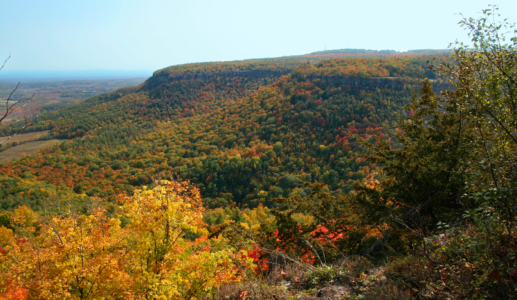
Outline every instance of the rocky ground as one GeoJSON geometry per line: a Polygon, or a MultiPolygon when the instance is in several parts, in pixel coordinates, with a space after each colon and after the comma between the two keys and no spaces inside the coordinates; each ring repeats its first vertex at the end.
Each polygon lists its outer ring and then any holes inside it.
{"type": "Polygon", "coordinates": [[[242,300],[269,299],[279,300],[284,299],[316,300],[327,299],[414,299],[418,294],[410,290],[402,290],[386,279],[383,266],[373,266],[369,261],[358,259],[360,260],[342,260],[332,264],[319,266],[308,269],[302,266],[291,264],[275,267],[270,273],[265,276],[248,280],[238,284],[224,286],[214,295],[214,299],[242,300]]]}

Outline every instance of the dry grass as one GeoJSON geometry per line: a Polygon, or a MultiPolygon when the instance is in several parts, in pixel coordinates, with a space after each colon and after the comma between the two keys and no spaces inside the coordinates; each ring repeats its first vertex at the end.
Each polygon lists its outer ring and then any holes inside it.
{"type": "Polygon", "coordinates": [[[363,296],[365,300],[402,300],[415,299],[411,294],[411,292],[402,290],[391,282],[386,282],[379,285],[372,291],[363,296]]]}
{"type": "Polygon", "coordinates": [[[287,289],[280,286],[272,286],[264,284],[261,280],[254,281],[245,281],[241,283],[227,284],[218,289],[211,298],[206,297],[205,300],[211,299],[216,300],[241,300],[245,299],[250,300],[287,300],[292,298],[287,289]]]}
{"type": "Polygon", "coordinates": [[[269,273],[255,276],[247,276],[245,280],[239,283],[226,284],[219,288],[211,298],[206,297],[202,299],[225,300],[263,300],[267,299],[274,300],[302,299],[306,300],[315,299],[333,299],[404,300],[413,299],[416,294],[413,290],[403,289],[387,279],[383,274],[385,265],[376,265],[366,259],[354,256],[341,259],[332,265],[316,266],[309,270],[297,264],[281,264],[274,266],[269,273]]]}
{"type": "MultiPolygon", "coordinates": [[[[35,140],[48,133],[50,131],[48,130],[44,131],[34,132],[29,133],[19,134],[10,139],[7,143],[17,142],[21,142],[35,140]]],[[[0,137],[0,141],[2,141],[8,138],[8,136],[2,136],[4,137],[0,137]]]]}
{"type": "Polygon", "coordinates": [[[247,276],[247,279],[239,283],[233,283],[224,285],[217,290],[211,298],[205,298],[203,299],[226,300],[240,300],[244,299],[253,300],[281,300],[296,299],[295,294],[303,292],[293,286],[297,283],[301,283],[304,279],[304,275],[306,270],[295,264],[287,264],[282,266],[277,266],[268,274],[264,277],[259,275],[255,276],[247,276]]]}
{"type": "Polygon", "coordinates": [[[53,139],[52,140],[36,141],[30,142],[17,146],[8,149],[4,151],[0,152],[0,163],[9,161],[15,159],[19,159],[25,155],[29,155],[35,153],[41,149],[63,142],[63,140],[53,139]]]}

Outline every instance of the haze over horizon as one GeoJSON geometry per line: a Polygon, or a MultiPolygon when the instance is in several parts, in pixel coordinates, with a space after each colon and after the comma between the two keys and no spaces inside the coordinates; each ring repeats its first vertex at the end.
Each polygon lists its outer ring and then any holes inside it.
{"type": "MultiPolygon", "coordinates": [[[[464,1],[436,1],[431,5],[426,6],[410,1],[403,1],[358,3],[351,1],[324,1],[317,4],[307,1],[267,1],[243,3],[238,1],[200,1],[195,3],[174,1],[90,1],[86,3],[58,0],[42,3],[23,0],[4,4],[7,15],[0,20],[0,27],[10,29],[0,31],[0,60],[12,56],[2,72],[13,71],[71,71],[88,70],[151,71],[178,64],[212,61],[224,61],[297,55],[329,49],[351,48],[381,50],[444,49],[458,38],[461,42],[469,40],[466,34],[457,24],[462,16],[477,16],[480,10],[488,7],[486,1],[469,1],[467,7],[464,1]]],[[[511,20],[517,9],[517,2],[502,0],[494,3],[500,7],[501,19],[508,16],[511,20]]]]}
{"type": "Polygon", "coordinates": [[[95,80],[114,79],[147,78],[152,76],[153,70],[105,70],[99,69],[97,70],[49,70],[51,71],[43,70],[4,70],[0,71],[0,83],[16,83],[22,81],[23,83],[36,82],[47,82],[73,80],[95,80]]]}

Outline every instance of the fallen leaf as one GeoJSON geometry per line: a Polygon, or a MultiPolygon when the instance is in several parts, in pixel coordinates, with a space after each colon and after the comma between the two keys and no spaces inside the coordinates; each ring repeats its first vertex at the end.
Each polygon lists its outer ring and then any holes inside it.
{"type": "Polygon", "coordinates": [[[488,278],[491,279],[496,280],[500,280],[502,277],[498,271],[497,270],[493,270],[488,274],[488,278]]]}
{"type": "Polygon", "coordinates": [[[240,300],[247,300],[249,299],[248,294],[248,292],[244,290],[240,290],[242,291],[239,291],[237,299],[240,300]]]}

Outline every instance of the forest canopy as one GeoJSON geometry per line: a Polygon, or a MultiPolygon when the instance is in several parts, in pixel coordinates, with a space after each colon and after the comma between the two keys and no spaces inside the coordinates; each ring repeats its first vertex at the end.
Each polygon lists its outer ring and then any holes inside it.
{"type": "MultiPolygon", "coordinates": [[[[488,8],[478,19],[464,18],[460,23],[472,37],[472,46],[455,43],[448,52],[425,50],[403,53],[387,51],[339,50],[275,59],[181,65],[161,69],[141,85],[120,89],[32,119],[32,130],[49,130],[52,136],[68,140],[34,154],[0,165],[0,295],[17,299],[118,299],[122,297],[133,299],[315,299],[328,296],[361,299],[511,299],[517,296],[517,110],[517,37],[505,38],[505,32],[517,33],[515,26],[505,20],[498,22],[497,6],[488,8]]],[[[17,131],[16,124],[3,128],[5,134],[17,131]]]]}

